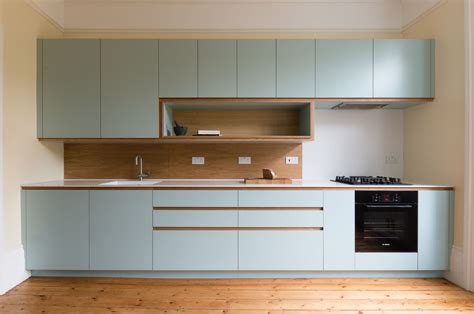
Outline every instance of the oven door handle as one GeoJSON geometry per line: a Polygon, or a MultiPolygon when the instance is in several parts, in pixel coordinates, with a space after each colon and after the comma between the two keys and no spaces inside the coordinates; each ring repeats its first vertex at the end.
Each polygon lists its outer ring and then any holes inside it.
{"type": "Polygon", "coordinates": [[[376,208],[385,208],[383,209],[390,208],[404,208],[402,209],[414,208],[414,206],[412,205],[363,205],[364,207],[373,209],[376,208]]]}

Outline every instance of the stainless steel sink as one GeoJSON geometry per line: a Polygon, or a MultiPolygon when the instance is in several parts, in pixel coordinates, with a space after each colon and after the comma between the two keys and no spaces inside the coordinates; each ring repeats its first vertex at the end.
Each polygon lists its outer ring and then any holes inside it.
{"type": "Polygon", "coordinates": [[[161,182],[160,180],[146,180],[142,181],[136,180],[116,180],[118,181],[113,181],[99,184],[102,186],[144,186],[153,185],[157,184],[161,182]]]}

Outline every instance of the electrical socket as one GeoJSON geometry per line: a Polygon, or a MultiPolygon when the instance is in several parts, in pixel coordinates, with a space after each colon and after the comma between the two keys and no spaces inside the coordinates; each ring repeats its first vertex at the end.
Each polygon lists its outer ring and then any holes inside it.
{"type": "Polygon", "coordinates": [[[192,164],[195,165],[204,165],[205,163],[205,157],[192,157],[192,164]]]}
{"type": "Polygon", "coordinates": [[[238,164],[243,165],[247,165],[251,164],[251,157],[247,157],[243,156],[245,157],[238,157],[238,164]]]}
{"type": "Polygon", "coordinates": [[[297,165],[299,162],[299,160],[297,156],[286,156],[285,161],[286,164],[289,165],[297,165]]]}
{"type": "Polygon", "coordinates": [[[385,164],[398,164],[399,162],[398,157],[396,155],[392,154],[388,155],[386,155],[385,158],[385,164]]]}

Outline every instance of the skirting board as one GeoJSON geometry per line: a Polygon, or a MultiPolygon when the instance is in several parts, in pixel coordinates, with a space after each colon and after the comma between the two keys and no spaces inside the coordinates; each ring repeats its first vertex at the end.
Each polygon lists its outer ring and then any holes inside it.
{"type": "Polygon", "coordinates": [[[17,248],[17,249],[4,253],[4,257],[0,261],[0,295],[4,294],[31,276],[30,272],[25,270],[25,257],[23,245],[17,248]]]}
{"type": "Polygon", "coordinates": [[[288,272],[256,271],[252,272],[248,271],[243,272],[231,271],[221,271],[217,272],[201,271],[186,272],[166,271],[32,271],[32,276],[37,277],[106,277],[129,278],[156,278],[179,279],[221,279],[276,278],[443,278],[443,272],[437,271],[419,271],[389,272],[351,272],[347,271],[333,272],[306,272],[300,271],[296,272],[286,271],[288,272]]]}
{"type": "Polygon", "coordinates": [[[450,270],[444,273],[444,278],[457,285],[461,287],[466,288],[466,277],[464,273],[463,260],[464,262],[463,249],[460,247],[453,245],[451,249],[450,260],[450,270]]]}

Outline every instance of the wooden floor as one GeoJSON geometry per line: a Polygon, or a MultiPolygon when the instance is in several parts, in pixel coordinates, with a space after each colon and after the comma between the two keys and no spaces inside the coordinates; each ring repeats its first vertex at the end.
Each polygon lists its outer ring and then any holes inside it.
{"type": "Polygon", "coordinates": [[[0,313],[188,313],[241,313],[245,314],[282,313],[288,314],[309,313],[383,313],[474,313],[474,295],[441,279],[295,279],[183,280],[139,279],[31,278],[5,295],[0,297],[0,313]]]}

